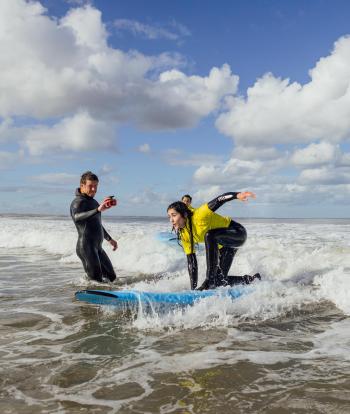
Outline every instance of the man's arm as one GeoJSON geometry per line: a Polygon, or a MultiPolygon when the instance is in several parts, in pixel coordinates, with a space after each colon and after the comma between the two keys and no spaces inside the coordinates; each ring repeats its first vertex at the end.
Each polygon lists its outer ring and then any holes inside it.
{"type": "Polygon", "coordinates": [[[187,255],[188,270],[190,278],[191,284],[191,289],[195,289],[197,287],[198,277],[198,266],[195,252],[187,255]]]}
{"type": "Polygon", "coordinates": [[[81,211],[82,209],[81,202],[78,202],[74,201],[71,207],[71,215],[74,221],[78,222],[86,220],[95,215],[99,212],[97,207],[93,209],[86,211],[81,211]]]}
{"type": "Polygon", "coordinates": [[[102,227],[103,229],[104,239],[108,241],[110,241],[112,238],[109,234],[105,229],[106,228],[102,227]]]}
{"type": "Polygon", "coordinates": [[[210,210],[214,212],[220,207],[227,202],[232,200],[237,199],[237,194],[238,196],[239,192],[228,192],[226,193],[225,193],[208,202],[208,206],[210,210]]]}
{"type": "Polygon", "coordinates": [[[113,239],[105,229],[106,228],[102,227],[103,229],[104,239],[110,243],[113,248],[113,250],[116,250],[118,248],[118,244],[116,240],[113,239]]]}

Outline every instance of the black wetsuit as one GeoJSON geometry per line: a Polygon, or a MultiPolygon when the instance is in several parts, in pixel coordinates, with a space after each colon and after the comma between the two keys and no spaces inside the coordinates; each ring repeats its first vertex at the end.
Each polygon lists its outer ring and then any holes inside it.
{"type": "MultiPolygon", "coordinates": [[[[240,224],[232,220],[227,228],[219,228],[208,230],[205,236],[206,256],[207,267],[206,278],[200,289],[214,288],[219,286],[241,284],[249,284],[254,278],[259,276],[252,277],[247,275],[243,276],[227,276],[238,247],[243,245],[247,237],[246,229],[240,224]],[[222,247],[220,250],[218,247],[219,243],[222,247]]],[[[237,198],[237,192],[228,192],[217,197],[208,203],[209,209],[214,212],[225,203],[237,198]]],[[[198,277],[198,269],[196,255],[193,253],[188,255],[187,254],[188,266],[192,289],[196,288],[198,277]]]]}
{"type": "Polygon", "coordinates": [[[102,248],[103,239],[109,241],[112,239],[102,225],[101,214],[98,210],[99,203],[93,198],[81,193],[79,187],[76,191],[76,198],[71,202],[70,213],[78,232],[78,239],[76,249],[77,254],[83,263],[84,269],[89,278],[100,282],[103,281],[103,277],[113,281],[117,278],[111,262],[106,253],[102,248]]]}

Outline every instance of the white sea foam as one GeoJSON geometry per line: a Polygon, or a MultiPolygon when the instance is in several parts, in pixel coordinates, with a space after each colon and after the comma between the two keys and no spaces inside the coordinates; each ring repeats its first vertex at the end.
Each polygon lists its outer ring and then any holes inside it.
{"type": "MultiPolygon", "coordinates": [[[[249,318],[272,318],[299,306],[323,300],[329,300],[346,314],[350,314],[350,283],[349,279],[350,263],[350,223],[304,222],[265,222],[252,220],[244,224],[248,231],[248,239],[237,255],[230,273],[238,275],[260,272],[264,281],[253,294],[234,301],[216,303],[209,300],[197,305],[186,313],[180,312],[171,316],[161,316],[158,321],[138,318],[135,323],[140,327],[149,328],[152,323],[156,326],[193,327],[210,323],[217,324],[232,323],[233,315],[249,318]]],[[[167,222],[125,219],[120,222],[107,221],[104,225],[109,232],[118,241],[119,247],[114,253],[106,242],[104,246],[118,274],[145,274],[156,275],[152,281],[142,280],[133,284],[133,288],[140,290],[163,291],[177,291],[189,288],[186,259],[182,251],[157,240],[155,236],[159,231],[166,231],[169,227],[167,222]]],[[[36,260],[35,251],[52,255],[64,266],[74,265],[81,266],[75,254],[77,235],[74,225],[69,218],[2,218],[2,225],[0,229],[0,247],[3,252],[13,248],[26,248],[33,252],[33,260],[36,260]]],[[[203,251],[198,253],[199,271],[199,283],[205,278],[205,257],[203,251]]],[[[87,284],[81,279],[82,271],[76,277],[78,284],[87,284]]]]}
{"type": "MultiPolygon", "coordinates": [[[[108,223],[104,225],[113,237],[117,240],[119,245],[118,249],[114,252],[108,243],[104,241],[104,247],[116,269],[149,274],[175,271],[183,268],[183,255],[179,248],[170,248],[155,238],[157,232],[169,229],[165,224],[144,223],[140,222],[136,225],[128,223],[108,223]]],[[[62,262],[67,263],[76,263],[80,262],[75,253],[77,238],[77,232],[72,222],[67,219],[43,220],[31,218],[25,219],[7,218],[2,220],[2,225],[0,229],[0,248],[33,248],[41,249],[51,254],[59,255],[62,262]]]]}
{"type": "Polygon", "coordinates": [[[345,269],[340,266],[322,275],[316,277],[314,283],[320,286],[320,291],[323,297],[334,303],[338,308],[346,314],[350,316],[350,268],[345,269]]]}
{"type": "Polygon", "coordinates": [[[132,326],[140,330],[187,329],[194,329],[200,327],[206,329],[211,329],[215,327],[226,327],[235,326],[246,320],[262,321],[282,317],[291,312],[297,312],[305,306],[316,305],[322,298],[319,291],[311,286],[304,286],[267,281],[265,282],[258,282],[246,288],[248,293],[234,300],[225,295],[225,289],[222,290],[222,295],[206,298],[199,301],[194,305],[179,309],[173,309],[168,312],[138,312],[136,318],[132,321],[132,326]]]}
{"type": "MultiPolygon", "coordinates": [[[[74,300],[74,291],[83,288],[112,288],[86,279],[80,262],[75,253],[76,231],[70,219],[58,218],[3,218],[0,233],[0,262],[1,270],[0,287],[1,305],[0,313],[5,334],[0,349],[7,384],[3,387],[8,397],[26,406],[38,404],[46,412],[50,403],[59,410],[60,402],[74,401],[84,405],[88,404],[111,408],[111,412],[118,412],[164,387],[164,378],[172,383],[185,377],[190,394],[208,387],[201,379],[204,370],[226,365],[234,371],[238,362],[259,373],[251,384],[253,393],[283,386],[292,389],[301,376],[314,382],[324,372],[332,372],[333,378],[341,384],[348,373],[350,325],[340,312],[350,315],[350,228],[349,223],[272,221],[250,220],[244,224],[248,232],[248,240],[236,256],[230,273],[238,275],[260,271],[264,280],[248,287],[249,293],[235,300],[223,296],[203,299],[191,307],[163,312],[144,312],[140,309],[134,314],[117,315],[115,308],[83,304],[74,300]],[[108,399],[113,385],[136,383],[142,389],[129,399],[117,396],[108,399]],[[107,390],[105,399],[96,396],[95,391],[107,390]],[[78,382],[70,379],[70,372],[77,373],[78,382]]],[[[106,220],[105,227],[118,241],[119,249],[114,253],[107,243],[105,248],[120,278],[114,289],[127,288],[158,292],[190,289],[186,259],[181,250],[157,241],[155,235],[169,228],[165,221],[124,219],[120,221],[106,220]]],[[[200,283],[205,275],[205,257],[202,250],[198,255],[200,283]]],[[[222,389],[221,379],[215,389],[222,389]]]]}
{"type": "Polygon", "coordinates": [[[334,323],[331,326],[328,330],[317,335],[313,338],[314,346],[313,350],[309,352],[307,356],[311,358],[328,357],[333,357],[334,359],[345,360],[349,361],[350,359],[349,348],[350,350],[350,321],[347,319],[342,321],[334,323]]]}

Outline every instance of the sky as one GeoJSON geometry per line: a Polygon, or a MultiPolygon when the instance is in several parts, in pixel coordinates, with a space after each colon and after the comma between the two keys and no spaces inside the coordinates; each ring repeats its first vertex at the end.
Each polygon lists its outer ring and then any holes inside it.
{"type": "Polygon", "coordinates": [[[227,191],[253,191],[257,198],[246,203],[234,201],[219,211],[232,217],[321,218],[350,218],[350,2],[346,0],[223,0],[216,2],[205,0],[135,0],[121,1],[99,0],[0,0],[0,203],[0,214],[67,214],[82,172],[90,170],[99,175],[100,183],[96,198],[99,202],[107,195],[115,195],[119,205],[109,215],[166,216],[166,207],[184,194],[191,194],[196,207],[227,191]]]}

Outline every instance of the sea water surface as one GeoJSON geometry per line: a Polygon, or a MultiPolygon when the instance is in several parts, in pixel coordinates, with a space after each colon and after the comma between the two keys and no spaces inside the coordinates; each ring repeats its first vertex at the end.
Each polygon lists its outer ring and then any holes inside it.
{"type": "MultiPolygon", "coordinates": [[[[222,297],[202,300],[192,307],[159,313],[121,312],[111,308],[77,302],[73,297],[76,291],[87,287],[101,289],[102,285],[87,281],[75,251],[77,235],[73,224],[68,217],[1,216],[0,235],[0,413],[221,413],[350,413],[350,220],[277,220],[245,219],[239,220],[247,229],[248,239],[237,255],[230,274],[261,273],[262,279],[249,294],[235,300],[222,297]]],[[[120,245],[116,252],[105,246],[118,275],[118,281],[107,289],[129,288],[151,291],[176,291],[190,288],[185,256],[179,248],[169,246],[155,239],[157,232],[170,230],[166,219],[141,217],[105,218],[105,227],[120,245]]],[[[204,252],[198,252],[200,282],[204,279],[205,265],[204,252]]]]}

